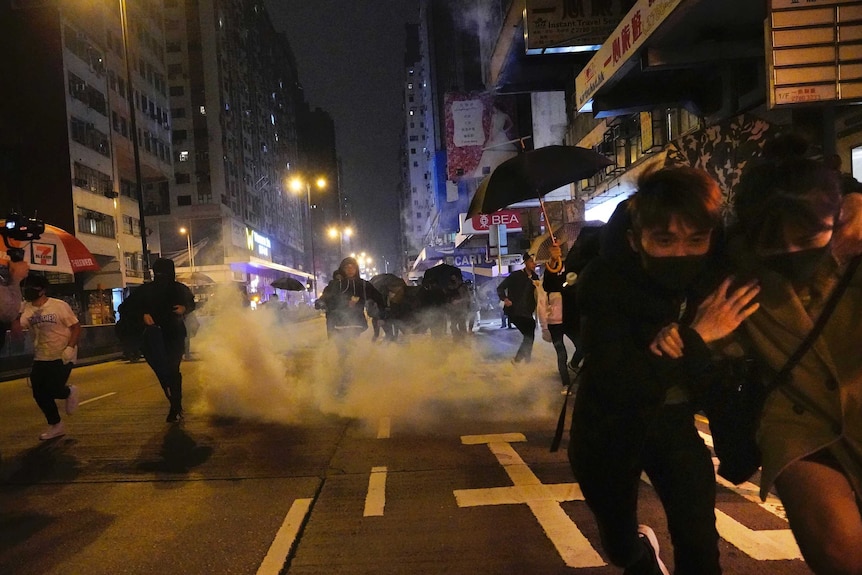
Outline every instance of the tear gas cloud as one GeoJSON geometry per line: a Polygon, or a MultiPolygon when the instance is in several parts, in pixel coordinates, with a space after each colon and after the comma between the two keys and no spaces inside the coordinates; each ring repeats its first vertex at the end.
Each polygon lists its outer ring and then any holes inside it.
{"type": "Polygon", "coordinates": [[[425,429],[444,424],[454,416],[489,421],[515,421],[554,416],[559,407],[559,379],[553,347],[537,337],[531,364],[515,366],[509,362],[515,351],[514,343],[495,350],[488,345],[491,338],[471,335],[457,341],[448,336],[413,335],[401,336],[398,343],[372,342],[370,329],[340,348],[333,340],[327,340],[323,320],[284,323],[274,302],[256,310],[244,309],[234,289],[218,293],[207,304],[207,314],[191,346],[199,360],[197,372],[202,382],[201,404],[195,409],[211,415],[228,416],[289,424],[307,422],[320,413],[355,418],[373,426],[381,417],[388,417],[399,426],[425,429]]]}

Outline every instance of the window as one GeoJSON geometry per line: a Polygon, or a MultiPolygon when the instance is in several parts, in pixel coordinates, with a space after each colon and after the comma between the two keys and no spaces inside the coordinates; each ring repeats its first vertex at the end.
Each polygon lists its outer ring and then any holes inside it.
{"type": "Polygon", "coordinates": [[[173,97],[184,96],[185,92],[184,90],[184,86],[171,86],[169,89],[169,94],[173,97]]]}
{"type": "Polygon", "coordinates": [[[185,162],[189,160],[189,152],[186,150],[182,150],[184,151],[180,151],[178,157],[180,162],[185,162]]]}
{"type": "Polygon", "coordinates": [[[171,116],[174,118],[185,118],[186,116],[186,109],[181,107],[182,108],[175,108],[171,109],[171,116]]]}
{"type": "Polygon", "coordinates": [[[80,207],[78,207],[77,212],[78,228],[80,232],[103,237],[112,238],[116,238],[114,222],[114,218],[110,215],[80,207]]]}
{"type": "Polygon", "coordinates": [[[190,174],[186,173],[181,173],[177,172],[175,175],[176,184],[186,184],[190,183],[191,179],[190,178],[190,174]]]}
{"type": "Polygon", "coordinates": [[[180,206],[188,206],[192,205],[191,195],[178,195],[177,198],[177,205],[180,206]]]}
{"type": "Polygon", "coordinates": [[[135,236],[140,237],[140,220],[136,218],[129,216],[123,215],[123,233],[135,236]]]}

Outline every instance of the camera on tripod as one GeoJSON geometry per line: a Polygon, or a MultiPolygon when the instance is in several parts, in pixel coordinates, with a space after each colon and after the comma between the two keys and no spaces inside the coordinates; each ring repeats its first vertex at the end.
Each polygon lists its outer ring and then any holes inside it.
{"type": "Polygon", "coordinates": [[[24,248],[11,246],[8,240],[12,239],[21,242],[29,241],[40,238],[45,229],[45,225],[43,221],[33,218],[29,218],[20,214],[12,213],[6,218],[5,223],[0,229],[9,259],[14,262],[19,262],[24,260],[24,248]]]}

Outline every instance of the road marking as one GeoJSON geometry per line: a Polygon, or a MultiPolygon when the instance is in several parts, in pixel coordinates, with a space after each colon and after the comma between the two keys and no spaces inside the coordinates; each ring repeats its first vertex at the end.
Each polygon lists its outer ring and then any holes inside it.
{"type": "Polygon", "coordinates": [[[118,392],[111,392],[109,393],[82,401],[80,401],[78,405],[84,405],[104,398],[109,397],[116,394],[118,392]]]}
{"type": "Polygon", "coordinates": [[[787,529],[771,530],[753,530],[743,525],[716,508],[716,526],[721,537],[754,559],[763,561],[770,560],[785,560],[802,559],[801,553],[791,531],[787,529]]]}
{"type": "Polygon", "coordinates": [[[379,467],[372,467],[370,475],[363,516],[367,517],[372,516],[383,516],[385,504],[385,491],[387,472],[387,467],[381,466],[379,467]]]}
{"type": "Polygon", "coordinates": [[[542,483],[511,446],[509,442],[525,442],[525,435],[519,433],[461,436],[462,444],[473,445],[486,443],[515,485],[509,487],[457,490],[453,492],[459,507],[512,504],[526,504],[534,515],[568,567],[596,567],[607,565],[559,504],[564,501],[583,501],[583,496],[577,483],[546,485],[542,483]]]}
{"type": "Polygon", "coordinates": [[[382,417],[378,423],[378,430],[377,439],[387,439],[390,437],[391,429],[391,418],[387,417],[382,417]]]}
{"type": "Polygon", "coordinates": [[[257,575],[278,575],[281,571],[299,532],[301,526],[310,509],[312,499],[296,499],[288,512],[257,572],[257,575]]]}

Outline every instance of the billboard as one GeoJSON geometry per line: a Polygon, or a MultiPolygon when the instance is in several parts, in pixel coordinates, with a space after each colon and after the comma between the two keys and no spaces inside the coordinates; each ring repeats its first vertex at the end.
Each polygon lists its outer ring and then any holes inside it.
{"type": "Polygon", "coordinates": [[[495,96],[485,93],[447,93],[444,98],[446,129],[447,179],[455,181],[465,178],[481,178],[487,176],[499,164],[517,154],[519,150],[515,99],[511,96],[495,96]]]}
{"type": "Polygon", "coordinates": [[[539,54],[577,52],[597,50],[611,34],[633,3],[627,0],[575,0],[526,0],[525,31],[526,54],[539,54]]]}

